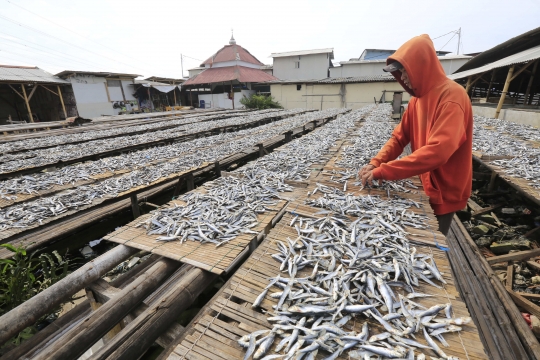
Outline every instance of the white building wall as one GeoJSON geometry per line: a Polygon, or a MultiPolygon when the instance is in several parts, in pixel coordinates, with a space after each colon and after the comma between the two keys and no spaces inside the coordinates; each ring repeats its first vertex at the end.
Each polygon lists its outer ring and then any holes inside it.
{"type": "MultiPolygon", "coordinates": [[[[106,80],[104,77],[98,77],[91,75],[77,75],[67,79],[71,82],[77,106],[77,110],[80,117],[89,118],[105,115],[117,115],[121,109],[114,109],[112,105],[112,101],[124,101],[120,87],[108,87],[110,100],[107,95],[106,80]]],[[[133,88],[128,85],[133,82],[130,80],[122,80],[121,84],[124,89],[126,100],[137,100],[132,96],[133,88]]]]}
{"type": "Polygon", "coordinates": [[[273,75],[279,79],[284,80],[305,80],[322,79],[328,77],[329,62],[330,62],[329,58],[330,54],[316,54],[273,58],[273,75]],[[295,68],[295,62],[300,61],[300,68],[295,68]]]}
{"type": "MultiPolygon", "coordinates": [[[[198,98],[205,101],[206,108],[216,108],[233,109],[232,101],[228,97],[228,93],[220,93],[216,94],[199,94],[198,98]]],[[[237,109],[244,107],[240,102],[240,101],[244,96],[248,97],[257,92],[253,90],[241,90],[241,92],[234,92],[234,108],[237,109]]]]}
{"type": "MultiPolygon", "coordinates": [[[[271,95],[277,101],[286,109],[301,108],[314,109],[318,110],[337,107],[338,108],[344,107],[353,109],[357,109],[373,103],[375,98],[379,101],[384,90],[389,91],[403,91],[403,88],[396,82],[374,82],[370,83],[345,83],[342,90],[342,84],[271,84],[271,95]],[[302,85],[299,91],[297,85],[302,85]],[[339,94],[343,92],[343,97],[339,94]]],[[[410,98],[409,93],[403,92],[403,100],[407,102],[410,98]]],[[[392,97],[392,93],[386,94],[386,101],[391,101],[392,97]]]]}

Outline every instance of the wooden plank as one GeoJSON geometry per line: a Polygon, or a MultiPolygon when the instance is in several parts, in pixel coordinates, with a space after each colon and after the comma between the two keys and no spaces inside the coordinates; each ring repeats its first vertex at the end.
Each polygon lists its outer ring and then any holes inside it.
{"type": "Polygon", "coordinates": [[[486,260],[489,264],[493,264],[501,262],[516,261],[520,261],[532,258],[540,255],[540,248],[535,249],[516,252],[508,254],[501,255],[488,258],[486,260]]]}

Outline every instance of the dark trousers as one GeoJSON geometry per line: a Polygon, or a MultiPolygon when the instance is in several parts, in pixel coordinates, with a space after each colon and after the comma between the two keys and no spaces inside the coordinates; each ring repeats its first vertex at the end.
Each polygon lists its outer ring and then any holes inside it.
{"type": "Polygon", "coordinates": [[[436,215],[439,225],[439,231],[445,235],[445,236],[448,234],[455,212],[450,213],[441,215],[436,215]]]}

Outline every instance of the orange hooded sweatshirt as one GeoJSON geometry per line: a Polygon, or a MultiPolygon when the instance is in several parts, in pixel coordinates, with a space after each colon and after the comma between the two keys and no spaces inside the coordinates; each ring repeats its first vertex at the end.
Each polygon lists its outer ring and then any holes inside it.
{"type": "Polygon", "coordinates": [[[401,81],[401,71],[392,72],[394,76],[412,97],[400,123],[395,129],[390,139],[373,159],[369,162],[376,167],[373,172],[374,179],[397,180],[419,175],[435,214],[441,215],[459,210],[464,208],[471,193],[472,181],[472,131],[473,123],[471,103],[463,87],[448,79],[438,59],[432,42],[428,35],[422,35],[405,42],[387,61],[387,65],[397,60],[406,69],[412,89],[408,87],[401,81]],[[398,160],[394,160],[402,153],[405,146],[410,143],[412,153],[398,160]]]}

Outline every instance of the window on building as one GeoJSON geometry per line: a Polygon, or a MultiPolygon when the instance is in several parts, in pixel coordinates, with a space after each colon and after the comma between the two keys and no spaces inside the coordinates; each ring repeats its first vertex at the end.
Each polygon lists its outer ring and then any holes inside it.
{"type": "Polygon", "coordinates": [[[296,86],[297,90],[301,90],[302,86],[303,85],[299,84],[296,86]]]}
{"type": "Polygon", "coordinates": [[[120,87],[121,85],[121,81],[119,80],[109,80],[108,78],[107,82],[107,86],[110,87],[120,87]]]}
{"type": "Polygon", "coordinates": [[[296,69],[300,68],[300,61],[296,61],[295,63],[295,67],[296,69]]]}

